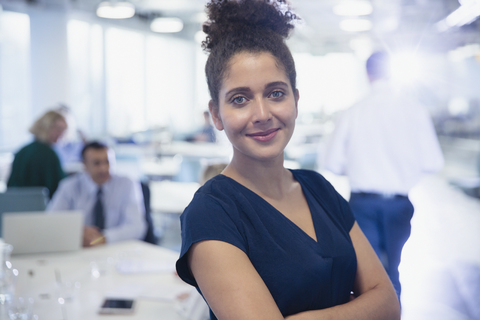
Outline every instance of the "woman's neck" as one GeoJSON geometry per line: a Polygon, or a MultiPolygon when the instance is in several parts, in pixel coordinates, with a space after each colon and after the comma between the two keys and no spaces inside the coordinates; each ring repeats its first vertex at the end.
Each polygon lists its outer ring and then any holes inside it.
{"type": "Polygon", "coordinates": [[[233,179],[261,196],[276,199],[280,199],[292,188],[293,176],[290,171],[284,168],[283,163],[283,153],[282,155],[274,159],[267,161],[263,161],[251,159],[242,159],[234,156],[231,162],[223,172],[223,174],[233,179]]]}

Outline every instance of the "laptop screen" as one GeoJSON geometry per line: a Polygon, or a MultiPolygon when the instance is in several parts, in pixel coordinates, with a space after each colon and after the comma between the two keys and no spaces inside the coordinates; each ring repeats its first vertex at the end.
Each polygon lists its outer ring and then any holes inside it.
{"type": "Polygon", "coordinates": [[[81,211],[67,211],[49,212],[42,211],[38,212],[26,212],[4,213],[2,226],[3,232],[3,240],[13,246],[12,254],[50,253],[55,252],[73,251],[81,248],[82,241],[83,221],[83,216],[81,211]]]}

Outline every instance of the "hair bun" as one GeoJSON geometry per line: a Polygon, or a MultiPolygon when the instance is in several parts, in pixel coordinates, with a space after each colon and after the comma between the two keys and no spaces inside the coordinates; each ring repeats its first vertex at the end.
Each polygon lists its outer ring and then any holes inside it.
{"type": "Polygon", "coordinates": [[[290,32],[294,27],[294,22],[299,19],[290,9],[285,0],[212,0],[206,5],[206,9],[209,19],[203,26],[203,30],[207,35],[207,39],[201,43],[204,50],[209,51],[223,38],[231,34],[248,32],[253,29],[261,29],[273,31],[285,39],[289,36],[290,32]]]}

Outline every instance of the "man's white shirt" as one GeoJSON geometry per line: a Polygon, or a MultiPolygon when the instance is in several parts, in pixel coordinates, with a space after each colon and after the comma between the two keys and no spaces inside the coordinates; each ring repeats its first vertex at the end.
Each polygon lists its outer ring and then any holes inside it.
{"type": "Polygon", "coordinates": [[[324,158],[325,168],[334,173],[348,176],[352,192],[367,192],[397,194],[407,195],[409,191],[418,181],[423,173],[432,173],[442,169],[444,161],[431,118],[426,109],[419,103],[394,91],[385,80],[373,82],[371,94],[342,113],[337,120],[336,127],[329,140],[324,158]]]}
{"type": "MultiPolygon", "coordinates": [[[[102,199],[104,211],[105,223],[105,229],[102,231],[107,243],[111,243],[125,240],[136,239],[142,239],[146,231],[145,208],[141,188],[139,183],[135,183],[129,178],[112,174],[109,180],[102,185],[102,199]]],[[[54,196],[47,206],[47,211],[74,210],[81,210],[84,215],[84,224],[90,226],[94,225],[93,210],[96,201],[97,193],[99,186],[93,181],[88,173],[82,172],[66,178],[62,180],[54,196]]]]}

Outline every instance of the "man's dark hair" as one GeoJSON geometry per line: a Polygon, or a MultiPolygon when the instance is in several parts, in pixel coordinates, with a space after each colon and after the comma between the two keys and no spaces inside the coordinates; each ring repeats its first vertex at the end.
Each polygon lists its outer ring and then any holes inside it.
{"type": "Polygon", "coordinates": [[[372,54],[367,60],[366,65],[366,69],[368,74],[371,79],[375,79],[386,78],[388,77],[390,72],[389,68],[390,58],[388,53],[384,51],[377,51],[372,54]]]}
{"type": "Polygon", "coordinates": [[[85,160],[85,154],[88,149],[94,149],[98,150],[103,149],[108,149],[108,146],[98,141],[94,141],[87,143],[83,148],[81,152],[82,160],[85,160]]]}

